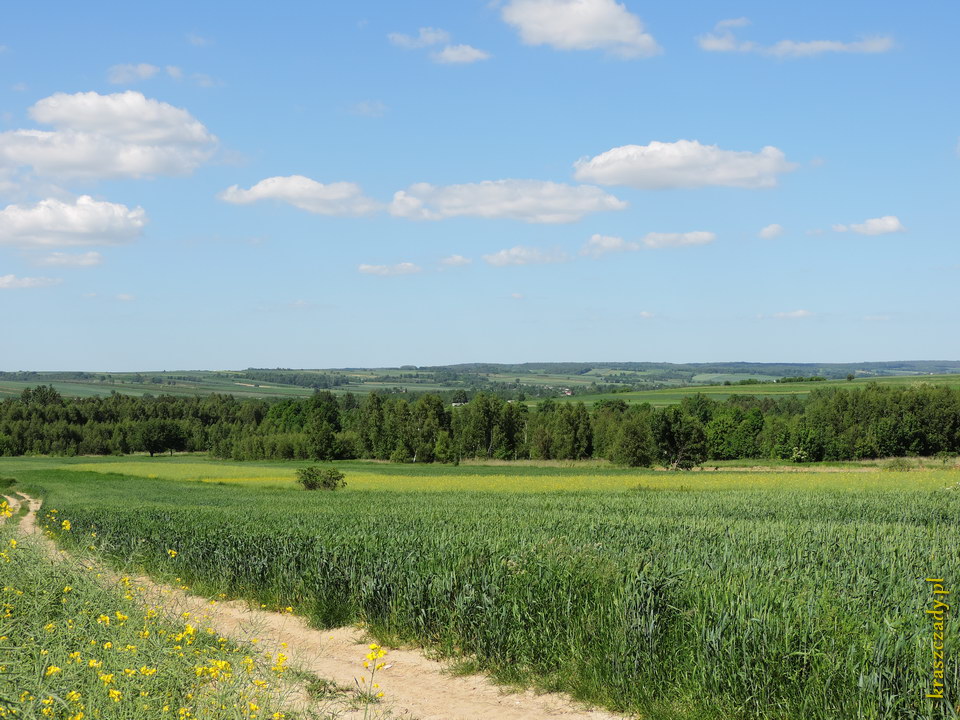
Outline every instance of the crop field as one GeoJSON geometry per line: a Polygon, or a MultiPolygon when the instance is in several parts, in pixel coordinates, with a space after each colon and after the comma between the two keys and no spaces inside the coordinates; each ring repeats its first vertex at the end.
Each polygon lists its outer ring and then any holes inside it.
{"type": "Polygon", "coordinates": [[[686,397],[702,394],[720,402],[733,395],[745,395],[761,397],[775,397],[794,396],[803,399],[813,390],[827,388],[861,389],[873,382],[881,385],[908,386],[918,384],[945,385],[955,388],[960,387],[960,375],[949,375],[891,376],[855,380],[851,382],[840,380],[817,382],[779,383],[769,383],[746,385],[696,385],[658,390],[581,395],[559,398],[559,402],[582,402],[590,406],[602,400],[621,400],[631,404],[648,403],[656,407],[678,404],[686,397]]]}
{"type": "MultiPolygon", "coordinates": [[[[954,717],[960,662],[947,664],[948,700],[936,703],[923,697],[931,685],[931,590],[925,578],[940,577],[950,586],[960,578],[960,494],[956,470],[889,472],[855,468],[830,472],[636,472],[602,466],[424,466],[345,462],[346,490],[306,493],[293,480],[297,463],[220,463],[192,457],[105,459],[0,459],[0,474],[37,493],[73,527],[62,541],[92,542],[100,555],[138,564],[160,577],[176,575],[203,589],[279,607],[291,606],[321,627],[363,620],[385,638],[422,644],[472,661],[500,677],[554,689],[649,718],[757,718],[805,720],[954,717]]],[[[947,634],[946,657],[957,659],[960,646],[955,631],[947,634]]]]}

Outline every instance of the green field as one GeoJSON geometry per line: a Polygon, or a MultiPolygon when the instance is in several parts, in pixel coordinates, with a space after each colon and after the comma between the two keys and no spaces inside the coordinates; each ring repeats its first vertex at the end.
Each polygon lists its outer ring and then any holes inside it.
{"type": "Polygon", "coordinates": [[[816,389],[832,388],[859,389],[873,383],[884,385],[907,386],[919,384],[944,385],[960,389],[960,374],[934,375],[888,376],[850,381],[834,380],[820,382],[770,383],[743,385],[694,385],[678,388],[620,393],[608,393],[572,396],[558,399],[567,402],[583,402],[589,406],[603,400],[622,400],[630,404],[649,403],[656,407],[678,404],[683,398],[702,394],[720,402],[733,395],[744,395],[760,397],[777,397],[792,396],[803,398],[816,389]]]}
{"type": "MultiPolygon", "coordinates": [[[[887,472],[854,467],[826,472],[636,472],[594,464],[428,466],[343,462],[349,486],[335,493],[306,493],[292,481],[297,463],[216,463],[200,457],[128,458],[0,459],[0,475],[15,477],[73,525],[62,541],[96,532],[96,547],[105,557],[133,561],[161,576],[174,573],[199,587],[276,606],[290,605],[320,626],[364,620],[381,636],[430,646],[441,652],[466,656],[503,679],[527,682],[654,718],[753,718],[819,720],[839,718],[942,718],[959,697],[938,704],[922,697],[930,682],[930,591],[923,578],[943,577],[951,587],[960,577],[960,496],[958,471],[887,472]]],[[[947,668],[947,686],[953,694],[960,680],[957,662],[947,668]]],[[[947,637],[947,657],[957,658],[960,646],[954,630],[947,637]]]]}

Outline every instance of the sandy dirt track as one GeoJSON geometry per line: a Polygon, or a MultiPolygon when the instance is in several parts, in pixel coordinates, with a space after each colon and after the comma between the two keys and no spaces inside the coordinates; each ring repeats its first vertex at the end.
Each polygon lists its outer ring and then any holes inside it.
{"type": "MultiPolygon", "coordinates": [[[[406,718],[421,720],[532,720],[543,718],[562,718],[568,720],[616,720],[625,717],[600,710],[589,710],[562,694],[508,693],[481,675],[457,677],[444,673],[444,664],[428,659],[419,651],[387,648],[386,667],[376,675],[385,700],[379,710],[381,717],[406,718]]],[[[146,577],[131,577],[131,582],[143,587],[147,602],[161,605],[177,616],[187,611],[206,627],[211,627],[222,636],[242,642],[256,638],[259,650],[287,654],[292,665],[347,687],[354,687],[354,679],[364,674],[361,663],[368,650],[363,632],[353,626],[323,631],[311,628],[300,617],[251,608],[242,601],[214,601],[190,594],[176,587],[156,583],[146,577]]],[[[53,557],[66,561],[69,557],[44,536],[35,520],[41,502],[20,493],[19,501],[29,503],[30,512],[21,521],[22,530],[41,539],[53,557]]],[[[119,579],[105,568],[96,568],[109,581],[119,579]]],[[[353,712],[343,711],[344,720],[355,716],[353,712]]],[[[11,506],[19,499],[9,498],[11,506]]]]}

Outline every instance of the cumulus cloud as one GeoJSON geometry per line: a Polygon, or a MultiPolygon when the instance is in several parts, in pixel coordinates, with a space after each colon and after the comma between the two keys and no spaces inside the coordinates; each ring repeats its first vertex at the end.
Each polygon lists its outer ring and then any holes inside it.
{"type": "Polygon", "coordinates": [[[474,261],[459,254],[455,254],[441,259],[439,264],[449,267],[453,267],[464,266],[472,263],[474,261]]]}
{"type": "Polygon", "coordinates": [[[53,285],[60,283],[60,279],[41,277],[18,277],[12,274],[0,276],[0,289],[20,289],[41,287],[53,285]]]}
{"type": "Polygon", "coordinates": [[[779,319],[800,319],[810,317],[814,315],[811,311],[803,309],[796,309],[798,310],[774,313],[773,317],[779,319]]]}
{"type": "Polygon", "coordinates": [[[747,17],[720,21],[712,31],[696,38],[701,49],[712,52],[752,52],[782,58],[791,58],[810,57],[827,53],[844,53],[869,54],[887,52],[894,47],[893,38],[886,36],[876,36],[850,42],[818,40],[814,41],[804,41],[782,40],[770,46],[764,46],[751,41],[739,41],[731,28],[743,27],[749,24],[747,17]]]}
{"type": "Polygon", "coordinates": [[[535,180],[504,179],[495,181],[445,186],[436,186],[426,183],[414,184],[405,190],[396,192],[389,209],[392,215],[419,220],[436,220],[453,217],[509,218],[532,223],[564,223],[577,221],[589,213],[625,209],[626,203],[596,187],[583,185],[578,186],[535,180]]]}
{"type": "Polygon", "coordinates": [[[212,156],[218,139],[185,110],[144,96],[139,92],[127,91],[104,96],[94,92],[70,94],[58,93],[37,102],[30,110],[31,117],[39,123],[55,127],[54,131],[29,130],[21,129],[0,133],[0,164],[15,167],[31,167],[39,174],[65,177],[98,178],[188,174],[212,156]]]}
{"type": "Polygon", "coordinates": [[[80,196],[73,203],[50,198],[31,205],[9,205],[0,212],[0,244],[29,248],[101,245],[113,245],[132,240],[140,234],[147,221],[146,212],[140,207],[130,209],[125,205],[95,200],[89,196],[80,196]]]}
{"type": "Polygon", "coordinates": [[[235,185],[218,194],[221,200],[234,204],[248,204],[263,200],[278,200],[315,214],[328,215],[355,216],[369,214],[379,209],[379,203],[364,196],[359,185],[351,182],[339,182],[323,184],[305,176],[294,175],[265,178],[247,190],[235,185]]]}
{"type": "Polygon", "coordinates": [[[465,44],[449,45],[445,47],[440,51],[431,54],[431,57],[435,62],[443,64],[467,64],[488,59],[491,55],[484,51],[465,44]]]}
{"type": "Polygon", "coordinates": [[[763,239],[774,239],[782,235],[784,231],[783,227],[779,224],[775,223],[764,227],[759,231],[758,236],[763,239]]]}
{"type": "Polygon", "coordinates": [[[421,27],[416,37],[400,33],[391,33],[387,36],[390,42],[395,45],[407,49],[417,49],[434,45],[448,43],[450,40],[450,34],[446,31],[438,28],[426,27],[421,27]]]}
{"type": "Polygon", "coordinates": [[[612,55],[623,58],[649,57],[663,52],[651,34],[646,32],[642,21],[615,0],[510,0],[501,11],[502,19],[519,31],[522,41],[529,45],[547,45],[559,50],[604,50],[612,55]]]}
{"type": "Polygon", "coordinates": [[[382,276],[395,276],[413,274],[421,272],[422,268],[411,262],[403,262],[393,265],[377,265],[363,264],[359,265],[358,269],[360,273],[382,276]]]}
{"type": "Polygon", "coordinates": [[[567,257],[564,253],[557,251],[543,251],[537,248],[521,246],[516,246],[509,249],[504,249],[492,254],[483,255],[483,259],[490,265],[497,267],[513,266],[535,264],[548,264],[566,261],[567,257]]]}
{"type": "Polygon", "coordinates": [[[90,267],[102,264],[103,257],[99,252],[91,251],[85,253],[75,254],[60,252],[54,252],[46,255],[40,258],[35,262],[39,265],[50,266],[83,267],[90,267]]]}
{"type": "Polygon", "coordinates": [[[120,64],[112,66],[108,71],[108,81],[112,84],[129,84],[148,79],[159,73],[160,67],[145,63],[138,64],[120,64]]]}
{"type": "Polygon", "coordinates": [[[710,186],[726,186],[748,188],[775,187],[778,175],[795,169],[796,165],[787,161],[783,152],[776,147],[766,146],[758,152],[724,150],[715,145],[704,145],[697,141],[680,140],[675,142],[652,142],[647,146],[631,145],[617,147],[591,158],[583,158],[575,163],[575,176],[578,180],[607,185],[624,185],[642,189],[691,188],[710,186]]]}
{"type": "Polygon", "coordinates": [[[842,224],[833,225],[832,230],[839,232],[844,232],[851,231],[860,234],[872,236],[906,231],[906,229],[897,217],[892,215],[868,219],[861,223],[856,223],[848,225],[842,224]]]}
{"type": "Polygon", "coordinates": [[[627,241],[620,237],[594,234],[580,250],[580,254],[588,256],[597,257],[610,253],[641,250],[642,245],[637,242],[627,241]]]}
{"type": "Polygon", "coordinates": [[[706,231],[693,231],[682,233],[658,233],[652,232],[647,234],[643,239],[643,244],[647,247],[653,249],[672,247],[694,246],[712,243],[716,238],[715,233],[706,231]]]}

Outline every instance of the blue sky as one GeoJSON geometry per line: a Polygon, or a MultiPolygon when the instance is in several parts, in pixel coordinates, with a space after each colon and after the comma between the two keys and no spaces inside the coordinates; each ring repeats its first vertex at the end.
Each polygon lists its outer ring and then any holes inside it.
{"type": "Polygon", "coordinates": [[[958,180],[960,140],[956,3],[701,2],[667,3],[605,0],[524,0],[396,3],[352,2],[211,3],[10,5],[0,31],[0,369],[132,370],[421,365],[482,361],[835,361],[958,358],[958,180]]]}

